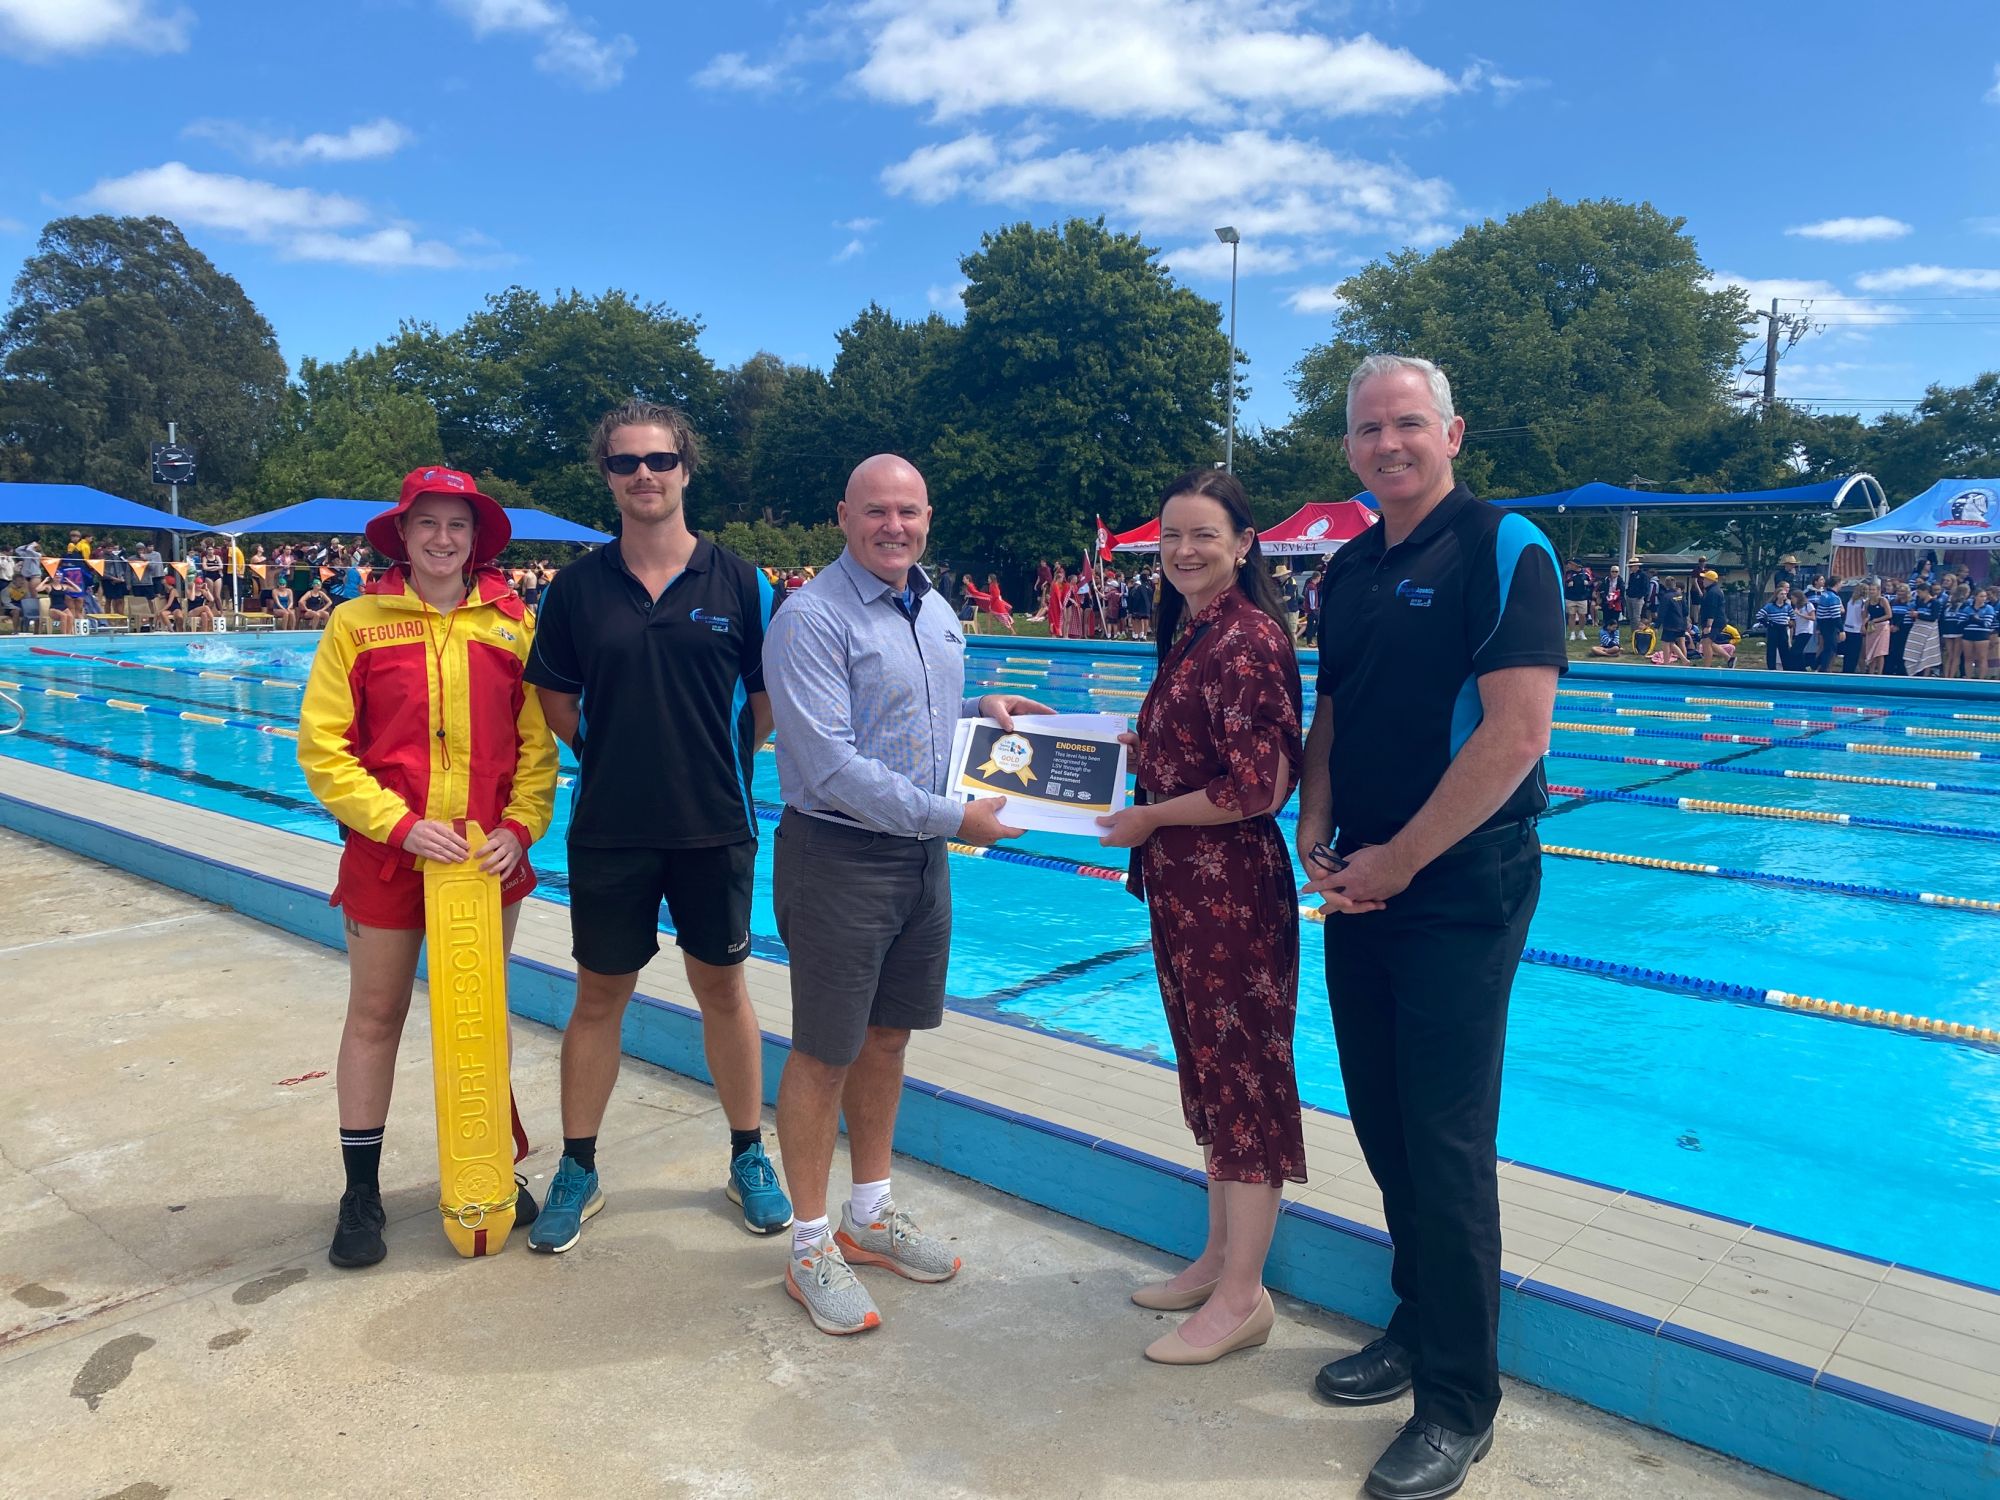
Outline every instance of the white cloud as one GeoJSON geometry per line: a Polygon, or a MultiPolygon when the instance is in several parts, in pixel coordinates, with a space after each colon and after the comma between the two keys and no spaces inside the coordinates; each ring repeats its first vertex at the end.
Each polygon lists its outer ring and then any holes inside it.
{"type": "Polygon", "coordinates": [[[0,234],[18,234],[26,232],[27,226],[25,222],[9,216],[0,216],[0,234]]]}
{"type": "Polygon", "coordinates": [[[2000,235],[2000,215],[1969,218],[1966,222],[1969,229],[1976,233],[1987,235],[2000,235]]]}
{"type": "Polygon", "coordinates": [[[1705,283],[1709,290],[1732,285],[1742,288],[1751,309],[1766,308],[1774,298],[1782,302],[1836,298],[1841,295],[1839,288],[1827,281],[1792,278],[1752,278],[1729,272],[1717,272],[1705,283]]]}
{"type": "Polygon", "coordinates": [[[906,194],[924,203],[939,203],[974,186],[977,171],[993,167],[999,158],[991,137],[975,132],[954,141],[920,147],[905,160],[882,170],[881,179],[891,193],[906,194]]]}
{"type": "Polygon", "coordinates": [[[991,109],[1054,108],[1100,118],[1177,119],[1226,122],[1247,113],[1299,111],[1333,116],[1398,111],[1454,93],[1460,86],[1438,69],[1367,34],[1335,39],[1299,23],[1304,7],[1296,0],[861,0],[848,14],[867,33],[869,56],[852,77],[864,92],[877,100],[929,108],[937,121],[971,117],[991,109]]]}
{"type": "Polygon", "coordinates": [[[588,24],[575,18],[566,6],[550,0],[444,0],[447,7],[467,19],[480,40],[496,34],[518,33],[539,38],[541,46],[534,63],[540,71],[563,77],[589,90],[609,89],[622,81],[626,64],[637,52],[632,38],[621,33],[607,40],[599,38],[588,24]]]}
{"type": "Polygon", "coordinates": [[[275,247],[284,258],[334,262],[378,268],[446,268],[465,264],[460,252],[436,240],[421,240],[408,224],[382,224],[374,209],[354,198],[224,174],[199,172],[178,161],[98,182],[81,200],[85,206],[120,214],[168,217],[184,229],[210,229],[275,247]]]}
{"type": "Polygon", "coordinates": [[[834,227],[856,234],[864,234],[879,226],[880,220],[872,217],[859,217],[848,220],[834,222],[834,227]]]}
{"type": "Polygon", "coordinates": [[[1786,235],[1854,243],[1899,238],[1914,232],[1910,224],[1891,217],[1876,215],[1861,217],[1840,217],[1792,227],[1785,230],[1786,235]]]}
{"type": "Polygon", "coordinates": [[[449,269],[465,264],[462,255],[451,246],[437,240],[419,240],[407,226],[390,226],[352,237],[322,232],[308,232],[291,237],[281,248],[286,259],[333,262],[380,269],[408,268],[449,269]]]}
{"type": "Polygon", "coordinates": [[[183,130],[183,136],[210,140],[255,163],[292,166],[307,163],[342,163],[391,156],[414,140],[414,134],[395,120],[384,118],[352,126],[339,134],[317,132],[298,139],[226,120],[197,120],[183,130]]]}
{"type": "Polygon", "coordinates": [[[849,240],[831,259],[831,263],[838,264],[858,256],[864,252],[866,248],[864,241],[858,237],[849,240]]]}
{"type": "Polygon", "coordinates": [[[786,81],[787,65],[781,60],[759,65],[750,63],[745,53],[731,52],[718,55],[694,75],[693,81],[698,86],[716,89],[734,89],[752,92],[765,92],[776,88],[786,81]]]}
{"type": "Polygon", "coordinates": [[[117,214],[166,216],[182,226],[225,230],[265,241],[287,232],[343,229],[361,225],[372,216],[366,206],[355,199],[223,174],[199,172],[177,161],[100,182],[85,195],[85,203],[117,214]]]}
{"type": "Polygon", "coordinates": [[[1249,129],[1209,140],[1186,137],[1120,150],[1077,151],[1002,161],[991,137],[976,132],[946,143],[923,147],[881,174],[887,190],[930,203],[961,195],[992,203],[1039,203],[1103,210],[1146,229],[1174,233],[1232,223],[1250,244],[1261,236],[1360,232],[1404,235],[1427,231],[1452,211],[1452,191],[1443,181],[1337,154],[1314,143],[1249,129]]]}
{"type": "Polygon", "coordinates": [[[1950,268],[1932,265],[1914,264],[1856,276],[1856,286],[1868,292],[1906,292],[1923,289],[1934,289],[1950,292],[2000,291],[2000,269],[1950,268]]]}
{"type": "Polygon", "coordinates": [[[953,283],[933,285],[927,289],[927,300],[933,309],[948,312],[962,311],[964,294],[971,283],[962,279],[953,283]]]}
{"type": "Polygon", "coordinates": [[[547,0],[446,0],[450,7],[465,17],[473,25],[476,36],[483,37],[496,32],[541,30],[560,23],[566,14],[562,7],[547,0]]]}
{"type": "Polygon", "coordinates": [[[118,47],[156,53],[186,51],[194,16],[182,5],[162,10],[153,0],[0,0],[0,50],[36,61],[118,47]]]}
{"type": "Polygon", "coordinates": [[[1994,68],[1995,83],[1983,96],[1984,101],[1990,104],[2000,105],[2000,64],[1996,64],[1994,68]]]}
{"type": "Polygon", "coordinates": [[[535,63],[539,70],[568,79],[589,90],[599,91],[611,88],[622,82],[625,66],[636,53],[636,45],[629,36],[621,34],[604,41],[582,27],[564,26],[547,32],[535,63]]]}
{"type": "MultiPolygon", "coordinates": [[[[1211,239],[1180,248],[1164,251],[1158,258],[1181,277],[1227,280],[1231,273],[1231,245],[1211,239]]],[[[1245,243],[1237,247],[1237,274],[1242,277],[1264,274],[1278,274],[1296,269],[1300,262],[1300,254],[1293,246],[1245,243]]]]}
{"type": "Polygon", "coordinates": [[[1293,311],[1304,314],[1336,314],[1346,306],[1346,301],[1339,293],[1337,284],[1303,286],[1293,290],[1285,299],[1293,311]]]}

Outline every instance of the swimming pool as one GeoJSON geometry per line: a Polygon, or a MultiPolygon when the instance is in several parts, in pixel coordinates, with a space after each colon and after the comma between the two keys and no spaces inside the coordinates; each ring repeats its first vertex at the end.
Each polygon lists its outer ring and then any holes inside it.
{"type": "MultiPolygon", "coordinates": [[[[2000,701],[1859,697],[1836,676],[1774,690],[1766,679],[1661,672],[1640,680],[1567,678],[1548,775],[1563,791],[1541,831],[1546,845],[1579,852],[1551,859],[1514,1002],[1500,1148],[1510,1158],[1931,1271],[1991,1284],[1994,1205],[2000,1198],[2000,1051],[1733,1001],[1704,981],[1749,992],[1782,991],[1975,1026],[2000,1027],[2000,912],[1899,900],[1927,895],[2000,903],[2000,701]],[[1603,799],[1609,793],[1877,821],[1807,821],[1603,799]],[[1585,853],[1719,867],[1795,884],[1603,862],[1585,853]],[[1671,982],[1601,971],[1599,964],[1666,972],[1671,982]]],[[[29,716],[23,733],[0,738],[0,753],[327,840],[338,833],[304,788],[285,730],[293,724],[311,640],[0,641],[0,679],[22,683],[29,716]]],[[[1144,909],[1113,883],[999,859],[953,857],[958,926],[949,981],[954,1006],[1159,1060],[1171,1053],[1153,982],[1144,909]]],[[[1150,656],[1047,650],[990,639],[974,643],[971,681],[1042,695],[1058,707],[1136,712],[1150,656]]],[[[1302,1096],[1316,1108],[1344,1109],[1321,978],[1321,932],[1307,923],[1297,1052],[1302,1096]]],[[[1020,847],[1062,861],[1123,866],[1120,856],[1080,840],[1036,836],[1020,847]]],[[[760,855],[753,943],[759,954],[782,958],[770,909],[768,842],[760,855]]],[[[535,852],[547,896],[564,900],[561,798],[555,828],[535,852]]],[[[775,809],[775,766],[760,758],[755,795],[775,809]]]]}

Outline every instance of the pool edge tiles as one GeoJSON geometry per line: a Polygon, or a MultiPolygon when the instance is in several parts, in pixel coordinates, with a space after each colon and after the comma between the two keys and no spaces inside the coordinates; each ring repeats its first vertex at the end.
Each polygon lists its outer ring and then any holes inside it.
{"type": "MultiPolygon", "coordinates": [[[[1963,1330],[2000,1326],[2000,1293],[1926,1276],[1509,1162],[1501,1190],[1511,1266],[1504,1275],[1501,1352],[1508,1373],[1853,1500],[1900,1500],[1918,1463],[1931,1493],[1952,1498],[1991,1493],[2000,1476],[2000,1332],[1989,1351],[1963,1330]],[[1899,1311],[1870,1308],[1879,1287],[1894,1284],[1899,1311]]],[[[896,1149],[1061,1213],[1175,1253],[1192,1253],[1204,1219],[1198,1157],[1172,1124],[1173,1082],[1153,1066],[954,1011],[940,1031],[916,1037],[896,1149]],[[1060,1092],[1036,1081],[1046,1069],[1066,1075],[1060,1092]],[[1132,1095],[1156,1098],[1160,1109],[1134,1111],[1132,1095]]],[[[334,846],[19,762],[0,762],[0,824],[235,909],[325,946],[339,947],[338,917],[324,900],[338,858],[334,846]],[[142,824],[178,833],[175,845],[125,831],[142,824]],[[235,863],[189,851],[230,848],[235,863]]],[[[1273,1288],[1379,1326],[1388,1311],[1387,1246],[1365,1171],[1346,1158],[1285,1205],[1269,1268],[1273,1288]]],[[[623,1039],[629,1054],[704,1079],[698,1015],[670,953],[647,969],[623,1039]]],[[[560,906],[530,900],[510,970],[512,1004],[526,1018],[559,1026],[572,998],[566,918],[560,906]]],[[[788,970],[752,959],[748,978],[765,1036],[767,1092],[773,1091],[789,1033],[788,970]]],[[[1321,1114],[1311,1125],[1323,1161],[1356,1156],[1345,1120],[1321,1114]]]]}

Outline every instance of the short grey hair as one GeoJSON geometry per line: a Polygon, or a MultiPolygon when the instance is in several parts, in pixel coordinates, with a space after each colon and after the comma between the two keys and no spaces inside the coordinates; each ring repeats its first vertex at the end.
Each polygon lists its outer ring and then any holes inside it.
{"type": "Polygon", "coordinates": [[[1423,377],[1442,425],[1448,426],[1456,416],[1449,380],[1435,363],[1416,357],[1387,354],[1375,354],[1364,358],[1350,374],[1346,394],[1346,421],[1350,431],[1353,425],[1353,404],[1357,390],[1367,381],[1380,376],[1406,371],[1416,372],[1423,377]]]}

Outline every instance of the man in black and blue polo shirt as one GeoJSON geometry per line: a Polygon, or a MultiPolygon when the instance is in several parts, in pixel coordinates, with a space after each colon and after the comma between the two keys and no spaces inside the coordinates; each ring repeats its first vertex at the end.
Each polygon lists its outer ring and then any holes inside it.
{"type": "Polygon", "coordinates": [[[552,728],[580,759],[567,844],[577,993],[562,1048],[563,1159],[528,1243],[540,1251],[567,1251],[603,1203],[596,1168],[596,1137],[619,1069],[622,1019],[640,970],[658,951],[658,913],[664,900],[703,1021],[705,1054],[732,1135],[726,1192],[754,1234],[789,1228],[792,1212],[761,1142],[761,1034],[740,966],[748,954],[757,826],[752,795],[754,756],[772,726],[761,661],[773,592],[760,570],[688,529],[682,499],[697,458],[695,435],[683,412],[635,401],[606,415],[593,433],[591,454],[621,513],[619,538],[561,571],[545,591],[527,670],[552,728]]]}
{"type": "Polygon", "coordinates": [[[1399,1303],[1383,1338],[1321,1370],[1316,1389],[1332,1402],[1368,1405],[1415,1387],[1415,1416],[1369,1473],[1367,1491],[1386,1500],[1451,1494],[1490,1445],[1499,1395],[1497,1360],[1500,1230],[1495,1147],[1508,999],[1540,886],[1540,847],[1532,825],[1548,803],[1543,769],[1558,678],[1566,666],[1563,585],[1552,547],[1527,518],[1474,500],[1452,472],[1464,429],[1443,373],[1426,361],[1374,355],[1349,378],[1347,458],[1379,504],[1383,520],[1334,555],[1323,590],[1318,701],[1302,765],[1298,853],[1324,906],[1327,985],[1353,1128],[1381,1194],[1395,1253],[1390,1281],[1399,1303]]]}

